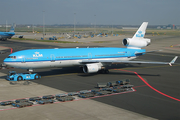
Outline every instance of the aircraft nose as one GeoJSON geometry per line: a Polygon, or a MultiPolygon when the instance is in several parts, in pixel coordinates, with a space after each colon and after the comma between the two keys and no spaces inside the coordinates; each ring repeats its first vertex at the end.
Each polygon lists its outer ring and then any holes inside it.
{"type": "Polygon", "coordinates": [[[10,61],[7,57],[6,60],[5,58],[3,62],[5,65],[9,65],[10,61]]]}
{"type": "Polygon", "coordinates": [[[6,57],[3,62],[5,63],[9,61],[8,60],[6,57]]]}

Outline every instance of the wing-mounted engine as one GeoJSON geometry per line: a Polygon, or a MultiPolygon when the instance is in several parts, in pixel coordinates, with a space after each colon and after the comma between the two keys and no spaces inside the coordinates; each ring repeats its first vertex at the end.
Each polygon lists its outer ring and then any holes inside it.
{"type": "Polygon", "coordinates": [[[83,65],[83,72],[86,73],[95,73],[99,71],[100,69],[101,71],[102,64],[98,63],[94,63],[90,64],[86,64],[84,67],[83,65]]]}
{"type": "Polygon", "coordinates": [[[151,40],[149,39],[144,38],[146,30],[148,23],[149,22],[143,22],[139,29],[138,29],[132,38],[127,38],[123,39],[123,40],[122,44],[127,47],[130,48],[140,48],[148,46],[150,44],[151,40]]]}
{"type": "Polygon", "coordinates": [[[146,38],[142,39],[137,39],[129,38],[125,38],[124,40],[123,38],[122,44],[127,47],[130,48],[140,48],[145,47],[149,45],[150,45],[151,40],[149,39],[144,39],[146,38]]]}

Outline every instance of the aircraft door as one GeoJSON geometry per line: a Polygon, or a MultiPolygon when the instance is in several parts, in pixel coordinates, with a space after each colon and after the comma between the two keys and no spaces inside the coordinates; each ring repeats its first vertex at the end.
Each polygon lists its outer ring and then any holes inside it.
{"type": "Polygon", "coordinates": [[[131,52],[129,50],[128,52],[128,58],[132,57],[131,56],[131,52]]]}
{"type": "Polygon", "coordinates": [[[92,58],[92,54],[90,53],[88,53],[88,59],[91,60],[92,58]]]}
{"type": "Polygon", "coordinates": [[[55,62],[55,55],[53,54],[51,54],[50,58],[51,56],[51,62],[55,62]]]}
{"type": "Polygon", "coordinates": [[[21,61],[21,63],[25,63],[25,56],[22,56],[21,61]]]}

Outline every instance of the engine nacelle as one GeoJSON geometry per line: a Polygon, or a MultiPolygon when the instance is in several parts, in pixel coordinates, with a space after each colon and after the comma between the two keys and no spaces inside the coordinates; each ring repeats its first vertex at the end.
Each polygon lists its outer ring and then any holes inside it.
{"type": "Polygon", "coordinates": [[[86,73],[94,73],[98,72],[101,68],[102,65],[99,63],[94,63],[90,64],[86,64],[83,68],[83,72],[86,73]]]}
{"type": "Polygon", "coordinates": [[[149,45],[150,45],[151,40],[149,39],[144,39],[146,38],[140,39],[134,39],[130,38],[127,38],[123,39],[123,40],[122,44],[127,47],[130,48],[140,48],[145,47],[149,45]]]}

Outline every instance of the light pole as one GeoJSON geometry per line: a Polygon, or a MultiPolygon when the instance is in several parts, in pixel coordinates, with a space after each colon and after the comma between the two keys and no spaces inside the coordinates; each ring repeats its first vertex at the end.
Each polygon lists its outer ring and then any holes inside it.
{"type": "Polygon", "coordinates": [[[34,24],[32,24],[32,33],[34,33],[34,24]]]}
{"type": "Polygon", "coordinates": [[[76,13],[74,13],[74,35],[75,33],[75,17],[76,13]]]}
{"type": "Polygon", "coordinates": [[[112,36],[113,34],[113,23],[112,25],[112,36]]]}
{"type": "Polygon", "coordinates": [[[45,26],[44,13],[46,11],[43,11],[43,38],[44,40],[45,30],[45,26]]]}
{"type": "Polygon", "coordinates": [[[7,19],[6,21],[6,33],[7,31],[7,19]]]}
{"type": "Polygon", "coordinates": [[[95,34],[96,32],[96,15],[94,15],[95,17],[95,34]]]}

